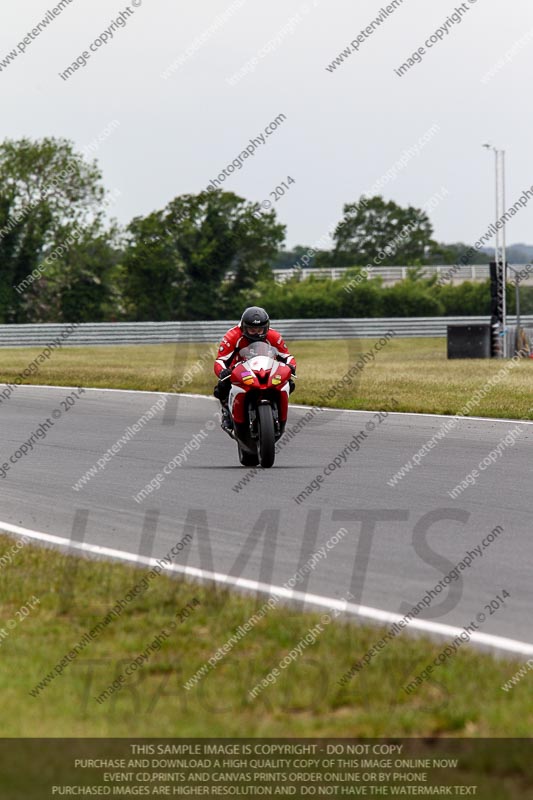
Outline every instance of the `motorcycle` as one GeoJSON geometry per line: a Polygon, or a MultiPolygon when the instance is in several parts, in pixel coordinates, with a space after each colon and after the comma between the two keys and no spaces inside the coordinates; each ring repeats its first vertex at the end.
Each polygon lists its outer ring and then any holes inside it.
{"type": "Polygon", "coordinates": [[[239,352],[244,360],[235,365],[230,376],[231,384],[228,401],[228,406],[233,422],[232,438],[237,442],[240,464],[247,467],[260,466],[264,468],[272,468],[275,458],[275,444],[284,432],[288,415],[289,381],[292,375],[291,369],[285,364],[277,360],[278,351],[267,342],[254,342],[239,352]]]}

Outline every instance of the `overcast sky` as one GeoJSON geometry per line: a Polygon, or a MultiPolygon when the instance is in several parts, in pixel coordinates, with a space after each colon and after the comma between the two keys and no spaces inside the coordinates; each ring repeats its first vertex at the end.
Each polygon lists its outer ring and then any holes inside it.
{"type": "MultiPolygon", "coordinates": [[[[381,194],[401,204],[423,207],[437,194],[430,214],[437,240],[475,242],[494,218],[493,155],[480,146],[487,141],[507,151],[507,206],[533,185],[531,78],[533,43],[533,3],[529,0],[467,0],[462,4],[441,0],[404,0],[383,20],[333,72],[325,69],[387,6],[386,0],[269,0],[203,0],[197,3],[172,0],[132,0],[130,7],[115,0],[73,0],[36,37],[23,40],[56,4],[39,0],[25,0],[0,6],[0,63],[14,49],[19,53],[1,70],[2,138],[57,136],[71,138],[80,149],[102,136],[97,154],[107,189],[121,192],[113,212],[121,223],[163,207],[178,194],[199,192],[281,113],[287,118],[223,184],[248,200],[273,202],[280,221],[287,225],[287,245],[315,243],[342,214],[343,204],[357,199],[381,180],[381,194]],[[90,52],[90,46],[122,13],[126,24],[109,32],[110,40],[90,52]],[[87,63],[64,81],[60,76],[83,51],[91,53],[87,63]],[[421,46],[423,58],[400,77],[394,72],[421,46]],[[277,202],[270,194],[290,175],[295,181],[277,202]],[[429,49],[423,44],[443,25],[442,40],[429,49]],[[507,61],[484,84],[483,79],[502,57],[507,61]],[[462,5],[461,22],[450,23],[450,15],[462,5]]],[[[533,243],[533,200],[508,224],[507,241],[533,243]]]]}

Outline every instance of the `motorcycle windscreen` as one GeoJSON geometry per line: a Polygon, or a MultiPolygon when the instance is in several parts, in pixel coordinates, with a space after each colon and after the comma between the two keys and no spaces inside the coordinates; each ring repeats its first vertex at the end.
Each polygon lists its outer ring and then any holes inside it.
{"type": "Polygon", "coordinates": [[[277,358],[279,351],[267,342],[255,342],[240,350],[240,354],[241,358],[248,360],[255,357],[261,356],[273,359],[277,358]]]}
{"type": "Polygon", "coordinates": [[[265,342],[256,342],[240,350],[240,355],[254,372],[262,369],[268,371],[274,368],[277,361],[278,350],[265,342]]]}

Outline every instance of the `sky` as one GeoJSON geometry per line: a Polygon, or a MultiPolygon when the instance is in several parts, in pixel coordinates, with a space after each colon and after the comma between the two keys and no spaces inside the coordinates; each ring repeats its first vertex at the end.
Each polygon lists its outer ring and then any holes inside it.
{"type": "MultiPolygon", "coordinates": [[[[199,192],[231,164],[221,186],[275,211],[287,229],[286,247],[318,243],[342,217],[343,206],[366,193],[428,210],[437,241],[474,243],[495,218],[494,156],[481,145],[486,142],[506,151],[506,206],[513,204],[533,183],[532,120],[530,81],[533,52],[533,5],[530,0],[466,0],[462,3],[428,0],[330,0],[203,0],[197,3],[168,0],[131,0],[130,5],[110,0],[64,0],[58,14],[32,33],[59,1],[27,0],[0,6],[0,85],[2,101],[2,138],[64,137],[99,161],[105,187],[117,197],[111,211],[121,224],[161,208],[179,194],[199,192]],[[326,69],[347,48],[351,51],[335,69],[326,69]],[[261,141],[261,134],[277,118],[275,129],[261,141]],[[76,70],[64,73],[80,57],[76,70]]],[[[533,243],[533,199],[507,224],[507,241],[533,243]]]]}

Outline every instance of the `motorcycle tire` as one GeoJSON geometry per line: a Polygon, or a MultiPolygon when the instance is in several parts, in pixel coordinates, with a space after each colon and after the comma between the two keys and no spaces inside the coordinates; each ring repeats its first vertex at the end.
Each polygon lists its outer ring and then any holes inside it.
{"type": "Polygon", "coordinates": [[[259,464],[264,468],[269,468],[273,466],[275,458],[275,432],[273,415],[271,406],[266,404],[258,405],[257,412],[259,433],[258,444],[259,464]]]}

